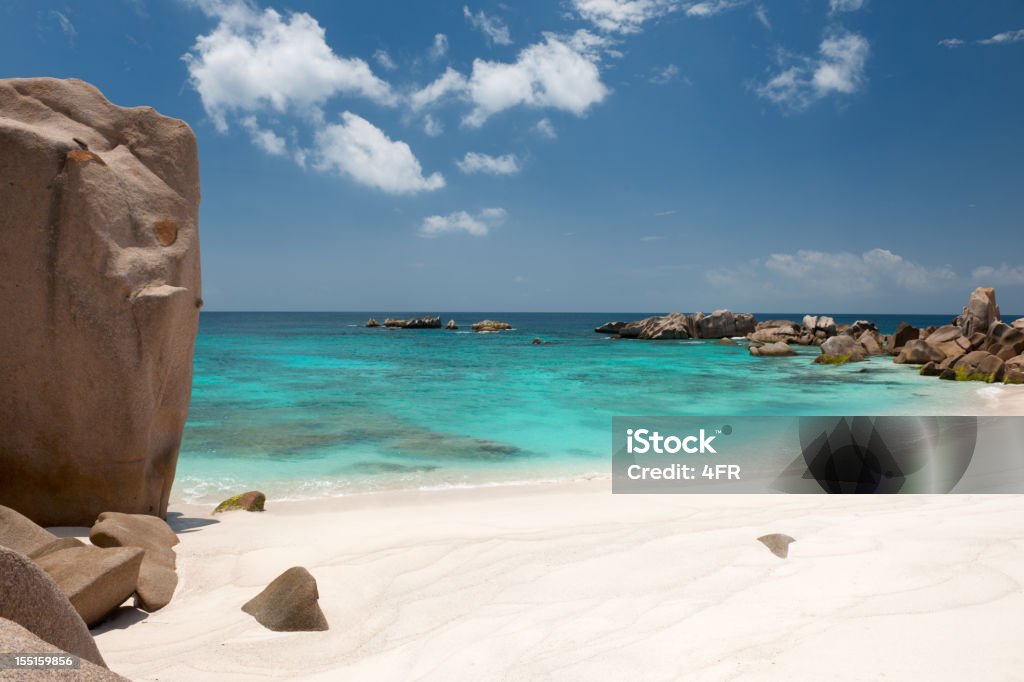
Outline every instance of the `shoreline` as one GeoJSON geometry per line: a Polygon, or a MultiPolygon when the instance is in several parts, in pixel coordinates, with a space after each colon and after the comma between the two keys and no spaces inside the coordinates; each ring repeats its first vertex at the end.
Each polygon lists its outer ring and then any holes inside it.
{"type": "Polygon", "coordinates": [[[169,521],[178,532],[179,589],[169,607],[148,616],[127,608],[93,633],[111,669],[135,679],[385,679],[478,679],[484,670],[499,677],[619,679],[640,668],[659,680],[698,674],[703,679],[809,679],[827,670],[837,679],[871,679],[884,671],[895,678],[963,679],[984,659],[995,676],[1019,670],[1024,660],[1011,628],[995,627],[1024,610],[1024,543],[1017,521],[1024,510],[1024,496],[611,495],[609,481],[593,480],[500,488],[382,493],[269,504],[265,513],[230,512],[211,518],[209,506],[173,505],[169,521]],[[327,632],[277,633],[265,630],[239,608],[282,571],[294,565],[306,566],[318,581],[320,604],[331,626],[327,632]],[[786,561],[776,558],[754,539],[777,531],[797,538],[786,561]],[[846,657],[850,640],[872,650],[872,657],[846,657]],[[963,647],[934,649],[936,638],[960,641],[963,647]]]}

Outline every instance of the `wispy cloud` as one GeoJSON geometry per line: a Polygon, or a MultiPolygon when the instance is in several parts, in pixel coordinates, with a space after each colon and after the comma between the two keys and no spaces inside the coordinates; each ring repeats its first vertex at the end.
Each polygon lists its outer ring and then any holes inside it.
{"type": "Polygon", "coordinates": [[[833,94],[849,95],[859,90],[865,82],[865,68],[870,52],[870,46],[866,38],[856,33],[832,33],[819,44],[819,54],[815,57],[797,57],[793,65],[787,66],[756,89],[760,96],[786,109],[797,111],[805,109],[815,102],[833,94]]]}
{"type": "Polygon", "coordinates": [[[550,139],[555,139],[557,136],[557,131],[549,118],[543,118],[536,123],[533,127],[534,130],[543,137],[550,139]]]}
{"type": "Polygon", "coordinates": [[[865,0],[830,0],[830,10],[832,13],[860,11],[865,4],[865,0]]]}
{"type": "Polygon", "coordinates": [[[997,266],[991,266],[985,265],[975,268],[972,272],[972,278],[976,281],[993,285],[1016,286],[1024,285],[1024,265],[1009,265],[1005,263],[997,266]]]}
{"type": "Polygon", "coordinates": [[[68,38],[72,43],[77,34],[77,30],[67,15],[59,11],[51,10],[49,14],[58,24],[61,30],[68,38]]]}
{"type": "Polygon", "coordinates": [[[397,70],[397,65],[387,51],[383,49],[379,49],[374,52],[374,59],[380,67],[389,71],[397,70]]]}
{"type": "Polygon", "coordinates": [[[465,211],[459,211],[445,215],[435,215],[429,216],[423,220],[419,232],[421,237],[432,238],[450,234],[464,233],[476,237],[482,237],[488,235],[491,229],[503,223],[507,216],[507,212],[501,208],[486,208],[473,215],[465,211]]]}
{"type": "Polygon", "coordinates": [[[948,48],[956,48],[965,46],[970,42],[975,44],[988,46],[995,45],[1006,45],[1020,42],[1024,42],[1024,29],[1018,29],[999,33],[987,38],[971,41],[967,41],[960,38],[948,38],[938,41],[938,45],[948,48]]]}
{"type": "Polygon", "coordinates": [[[470,174],[481,173],[495,175],[511,175],[519,173],[522,168],[518,157],[513,154],[506,154],[497,157],[475,152],[470,152],[455,163],[463,173],[470,174]]]}
{"type": "Polygon", "coordinates": [[[432,59],[437,60],[441,59],[447,55],[449,48],[449,43],[447,35],[442,33],[435,34],[433,42],[429,51],[429,55],[432,59]]]}
{"type": "Polygon", "coordinates": [[[508,26],[500,18],[487,15],[482,9],[474,14],[467,6],[463,6],[463,12],[464,16],[471,26],[482,32],[487,38],[490,44],[495,45],[508,45],[513,44],[508,26]]]}
{"type": "Polygon", "coordinates": [[[573,0],[573,6],[580,18],[590,23],[603,32],[626,34],[640,32],[644,23],[657,19],[681,8],[680,3],[676,0],[573,0]]]}
{"type": "Polygon", "coordinates": [[[678,76],[680,72],[678,66],[674,64],[669,64],[661,69],[656,69],[654,74],[649,79],[651,83],[661,85],[667,84],[675,80],[678,76]]]}

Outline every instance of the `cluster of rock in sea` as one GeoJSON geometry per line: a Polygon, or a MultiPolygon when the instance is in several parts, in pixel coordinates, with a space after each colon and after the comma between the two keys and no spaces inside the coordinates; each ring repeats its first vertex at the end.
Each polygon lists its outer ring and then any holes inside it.
{"type": "MultiPolygon", "coordinates": [[[[411,329],[438,329],[442,328],[441,318],[437,316],[422,316],[405,319],[386,318],[382,324],[372,317],[366,322],[365,327],[372,328],[383,326],[392,328],[411,329]]],[[[510,324],[502,321],[488,320],[472,323],[471,328],[474,332],[496,332],[508,330],[512,328],[510,324]]],[[[446,330],[458,330],[459,328],[455,320],[449,320],[445,326],[446,330]]]]}
{"type": "Polygon", "coordinates": [[[903,321],[892,334],[882,334],[873,322],[861,319],[849,325],[837,324],[831,316],[804,315],[802,321],[786,320],[757,321],[753,314],[717,310],[708,315],[700,312],[692,314],[672,313],[631,322],[615,321],[596,327],[595,332],[614,335],[618,338],[650,340],[685,339],[719,339],[746,338],[751,356],[778,357],[795,355],[792,345],[819,346],[821,353],[814,362],[835,365],[862,361],[871,356],[893,355],[895,363],[921,366],[920,374],[945,379],[1024,384],[1024,317],[1011,322],[1002,321],[994,289],[978,287],[972,294],[962,313],[945,326],[918,329],[903,321]]]}

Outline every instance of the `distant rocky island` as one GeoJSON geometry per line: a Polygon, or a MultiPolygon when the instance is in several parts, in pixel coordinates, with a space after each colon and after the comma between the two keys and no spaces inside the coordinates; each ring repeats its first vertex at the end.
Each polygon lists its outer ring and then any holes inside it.
{"type": "MultiPolygon", "coordinates": [[[[419,316],[405,319],[386,318],[383,323],[383,327],[405,329],[438,329],[442,327],[440,316],[419,316]]],[[[484,320],[472,324],[471,329],[475,332],[497,332],[513,329],[510,324],[504,321],[484,320]]],[[[382,326],[376,319],[370,318],[364,326],[368,328],[374,328],[382,326]]],[[[453,318],[444,327],[448,330],[458,330],[459,328],[456,322],[453,318]]]]}
{"type": "Polygon", "coordinates": [[[749,354],[761,357],[778,357],[795,355],[791,345],[818,346],[822,350],[815,363],[836,365],[862,361],[871,356],[891,355],[898,364],[920,365],[920,374],[948,380],[998,382],[1024,385],[1024,317],[1009,323],[1002,320],[993,288],[975,288],[964,310],[947,325],[918,329],[903,321],[892,334],[881,334],[873,322],[861,319],[849,325],[837,324],[831,316],[805,315],[800,323],[790,320],[757,321],[753,314],[717,310],[707,316],[701,312],[686,314],[676,312],[631,322],[613,321],[597,327],[594,332],[613,335],[617,338],[646,340],[727,339],[741,337],[747,339],[749,354]]]}

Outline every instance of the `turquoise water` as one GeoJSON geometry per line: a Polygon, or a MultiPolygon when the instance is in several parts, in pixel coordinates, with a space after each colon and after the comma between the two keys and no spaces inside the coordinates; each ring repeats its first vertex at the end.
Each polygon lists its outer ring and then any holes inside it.
{"type": "MultiPolygon", "coordinates": [[[[390,488],[477,485],[608,473],[610,468],[611,418],[620,415],[968,414],[979,402],[978,385],[935,381],[883,357],[838,368],[813,365],[816,348],[803,349],[793,358],[752,358],[744,348],[707,341],[648,342],[611,339],[593,332],[594,326],[612,319],[638,319],[643,314],[449,314],[466,328],[460,331],[367,329],[362,326],[371,313],[203,313],[197,341],[193,395],[172,500],[209,502],[237,490],[258,487],[274,498],[305,497],[390,488]],[[489,318],[510,321],[514,331],[476,335],[466,329],[472,321],[489,318]],[[538,336],[545,345],[529,343],[538,336]]],[[[875,320],[883,331],[891,330],[904,316],[859,316],[875,320]]],[[[947,323],[949,316],[905,318],[918,325],[947,323]]],[[[759,319],[800,316],[775,313],[759,319]]],[[[841,323],[858,316],[836,316],[841,323]]]]}

